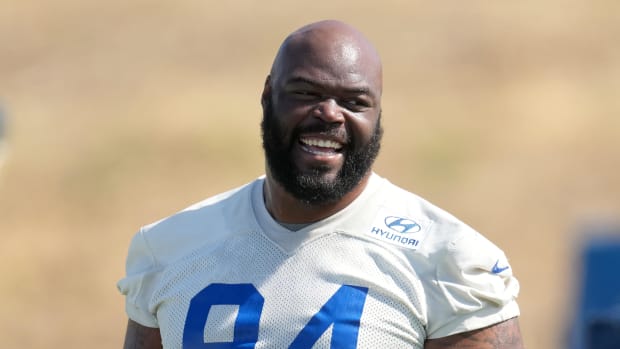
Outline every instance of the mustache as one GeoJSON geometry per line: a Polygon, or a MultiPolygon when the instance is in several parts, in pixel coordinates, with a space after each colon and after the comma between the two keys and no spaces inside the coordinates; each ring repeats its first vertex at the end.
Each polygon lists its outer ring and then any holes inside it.
{"type": "Polygon", "coordinates": [[[345,128],[338,124],[318,123],[305,126],[300,126],[294,129],[293,134],[295,138],[299,138],[300,135],[306,133],[313,133],[335,138],[340,140],[347,144],[351,143],[351,138],[349,134],[345,128]]]}

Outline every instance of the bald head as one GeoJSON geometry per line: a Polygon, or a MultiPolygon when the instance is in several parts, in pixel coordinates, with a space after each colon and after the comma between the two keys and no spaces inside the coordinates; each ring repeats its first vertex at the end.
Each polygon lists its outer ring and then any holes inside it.
{"type": "Polygon", "coordinates": [[[270,75],[266,80],[261,99],[263,107],[263,119],[261,126],[267,163],[268,195],[273,195],[276,199],[266,199],[267,205],[278,206],[281,211],[280,219],[294,221],[312,222],[325,217],[344,207],[360,194],[371,173],[371,167],[379,151],[382,129],[380,124],[381,110],[382,76],[380,59],[373,45],[356,29],[344,23],[336,21],[322,21],[305,26],[289,35],[282,44],[274,61],[270,75]]]}
{"type": "Polygon", "coordinates": [[[380,95],[382,90],[382,65],[378,52],[372,44],[360,31],[345,23],[333,20],[328,20],[309,24],[293,32],[285,39],[278,52],[272,67],[270,77],[276,87],[283,77],[288,77],[301,67],[310,69],[314,79],[325,81],[342,79],[346,76],[353,82],[364,81],[373,85],[374,92],[380,95]]]}

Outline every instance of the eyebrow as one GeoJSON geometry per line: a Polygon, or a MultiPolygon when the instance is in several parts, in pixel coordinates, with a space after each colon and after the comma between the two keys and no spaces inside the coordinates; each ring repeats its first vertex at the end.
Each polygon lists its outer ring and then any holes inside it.
{"type": "MultiPolygon", "coordinates": [[[[326,86],[319,81],[314,80],[299,76],[296,76],[291,78],[286,81],[286,85],[297,84],[306,84],[316,88],[326,86]]],[[[357,87],[342,88],[341,90],[349,94],[353,94],[360,95],[364,94],[375,97],[370,88],[366,86],[359,86],[357,87]]]]}

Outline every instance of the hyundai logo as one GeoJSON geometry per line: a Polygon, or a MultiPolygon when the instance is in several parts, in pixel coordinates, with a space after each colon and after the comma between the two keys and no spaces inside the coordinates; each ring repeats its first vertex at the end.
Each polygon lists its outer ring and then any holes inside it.
{"type": "Polygon", "coordinates": [[[402,233],[415,233],[420,231],[421,227],[419,224],[412,220],[405,218],[398,217],[394,216],[387,216],[384,221],[387,227],[397,232],[402,233]]]}

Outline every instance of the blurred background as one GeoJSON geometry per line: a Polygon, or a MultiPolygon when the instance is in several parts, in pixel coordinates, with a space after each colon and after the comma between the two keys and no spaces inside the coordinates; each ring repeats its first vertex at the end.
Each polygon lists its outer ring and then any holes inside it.
{"type": "Polygon", "coordinates": [[[580,247],[594,225],[616,226],[620,212],[620,1],[604,1],[433,2],[417,0],[353,1],[317,1],[303,4],[271,0],[202,1],[192,0],[76,1],[5,0],[0,9],[0,121],[5,146],[0,145],[0,298],[0,337],[4,348],[121,348],[126,324],[123,299],[114,285],[124,274],[124,262],[130,238],[141,227],[202,199],[252,180],[264,172],[259,127],[261,115],[259,94],[277,48],[286,34],[308,22],[329,18],[345,20],[362,30],[376,45],[384,58],[384,145],[375,170],[458,216],[504,248],[521,283],[521,326],[528,348],[565,348],[567,331],[574,313],[581,270],[580,247]]]}

